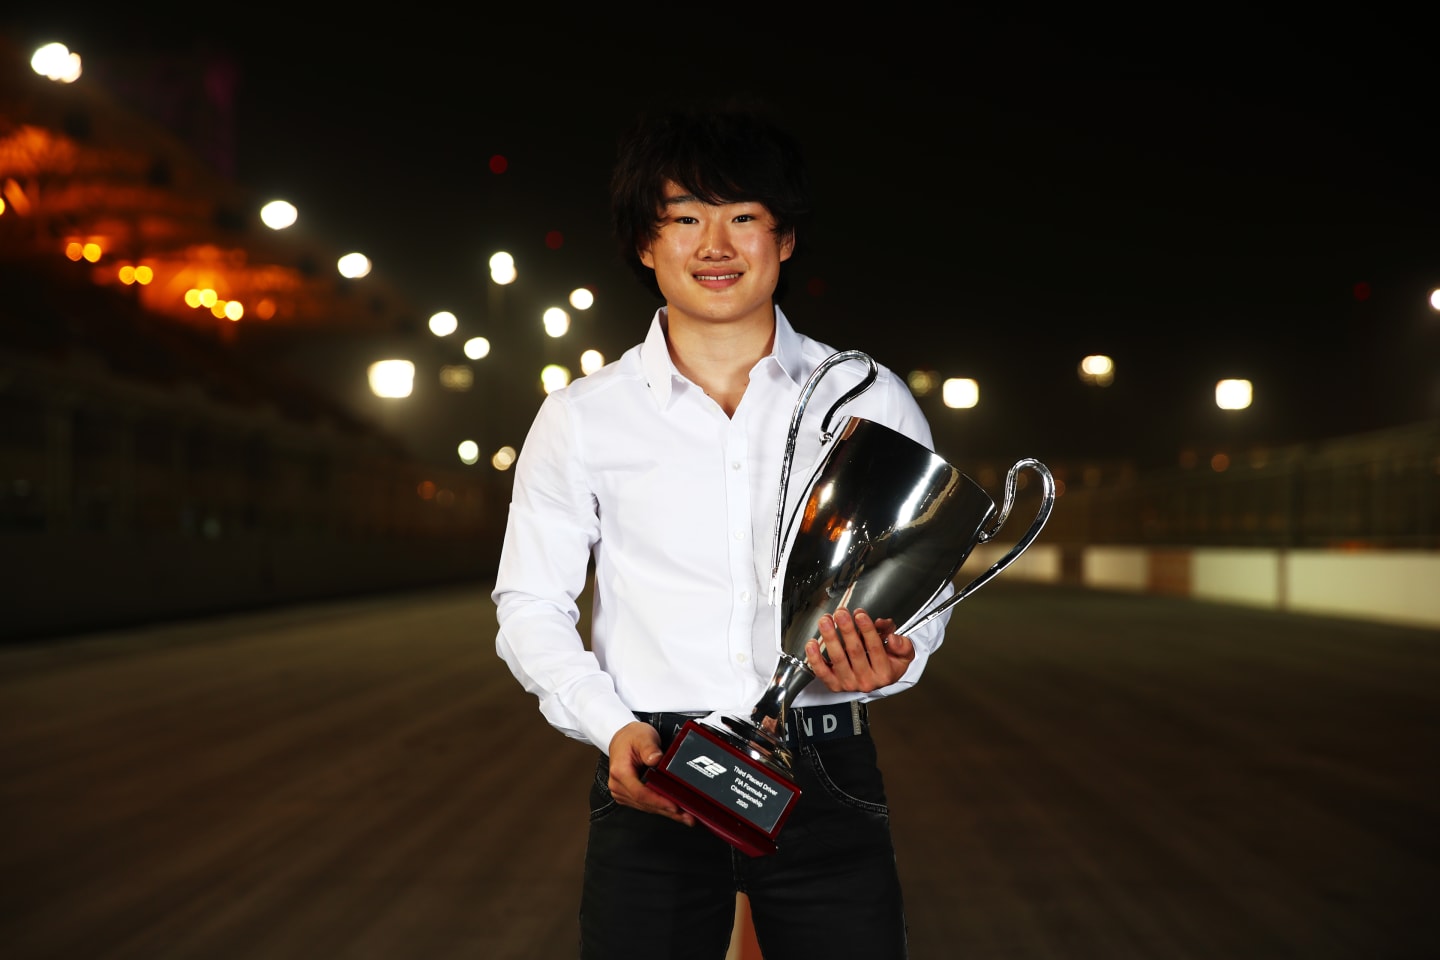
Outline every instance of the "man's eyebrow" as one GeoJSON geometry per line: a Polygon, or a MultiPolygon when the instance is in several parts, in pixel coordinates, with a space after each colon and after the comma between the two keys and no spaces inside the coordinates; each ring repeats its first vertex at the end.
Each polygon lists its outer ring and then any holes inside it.
{"type": "Polygon", "coordinates": [[[688,194],[669,196],[664,199],[663,204],[667,206],[701,202],[695,196],[688,194]]]}

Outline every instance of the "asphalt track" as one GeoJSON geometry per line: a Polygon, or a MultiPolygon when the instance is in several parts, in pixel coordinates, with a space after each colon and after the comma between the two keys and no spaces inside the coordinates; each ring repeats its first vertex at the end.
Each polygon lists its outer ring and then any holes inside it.
{"type": "MultiPolygon", "coordinates": [[[[551,731],[493,653],[494,611],[482,586],[325,603],[0,648],[0,955],[21,958],[561,958],[575,956],[577,893],[592,750],[551,731]]],[[[1210,960],[1214,958],[1432,958],[1440,955],[1440,632],[1167,599],[1000,583],[957,606],[947,642],[917,689],[874,708],[907,904],[913,958],[1210,960]]]]}

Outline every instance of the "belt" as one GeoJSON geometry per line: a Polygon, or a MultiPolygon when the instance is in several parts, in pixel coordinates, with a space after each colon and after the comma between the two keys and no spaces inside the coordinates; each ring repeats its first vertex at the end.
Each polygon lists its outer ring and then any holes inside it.
{"type": "MultiPolygon", "coordinates": [[[[790,709],[786,727],[787,743],[794,747],[806,742],[816,742],[850,737],[868,732],[868,710],[866,704],[856,701],[790,709]]],[[[637,719],[654,726],[661,735],[662,749],[666,749],[687,721],[709,716],[709,713],[663,712],[635,712],[637,719]]]]}

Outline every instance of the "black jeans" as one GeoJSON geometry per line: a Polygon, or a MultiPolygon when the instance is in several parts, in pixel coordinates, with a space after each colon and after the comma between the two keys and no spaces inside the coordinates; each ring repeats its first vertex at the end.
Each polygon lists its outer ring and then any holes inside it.
{"type": "Polygon", "coordinates": [[[608,789],[608,759],[601,757],[590,792],[591,817],[581,908],[581,955],[585,960],[651,958],[658,960],[722,960],[729,944],[737,890],[748,894],[757,937],[766,960],[865,958],[869,960],[906,957],[905,921],[882,779],[872,738],[868,732],[841,739],[799,743],[795,770],[802,793],[778,837],[779,852],[755,859],[739,853],[700,824],[690,829],[669,819],[616,805],[608,789]]]}

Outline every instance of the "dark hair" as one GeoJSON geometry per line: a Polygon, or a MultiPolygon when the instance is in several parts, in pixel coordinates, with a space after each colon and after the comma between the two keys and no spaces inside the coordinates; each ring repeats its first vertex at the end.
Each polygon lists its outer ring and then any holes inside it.
{"type": "MultiPolygon", "coordinates": [[[[658,235],[666,181],[671,181],[705,203],[760,202],[774,218],[777,236],[796,239],[809,212],[809,186],[801,152],[795,140],[757,110],[726,106],[712,109],[697,108],[641,117],[622,137],[611,183],[612,221],[621,256],[647,289],[661,296],[653,271],[640,262],[639,249],[658,235]]],[[[784,265],[774,298],[781,299],[786,285],[784,265]]]]}

